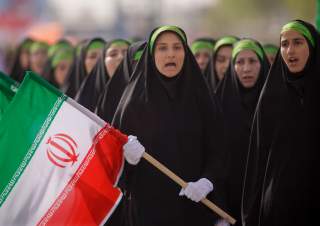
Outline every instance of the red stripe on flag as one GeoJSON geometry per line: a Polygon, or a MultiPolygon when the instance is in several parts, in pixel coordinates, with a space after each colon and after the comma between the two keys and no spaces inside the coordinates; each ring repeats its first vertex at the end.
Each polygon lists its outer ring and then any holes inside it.
{"type": "Polygon", "coordinates": [[[127,141],[127,137],[107,124],[95,137],[93,144],[80,166],[60,195],[37,225],[98,225],[110,215],[118,203],[122,195],[120,190],[114,186],[120,176],[123,165],[123,152],[122,147],[127,141]]]}

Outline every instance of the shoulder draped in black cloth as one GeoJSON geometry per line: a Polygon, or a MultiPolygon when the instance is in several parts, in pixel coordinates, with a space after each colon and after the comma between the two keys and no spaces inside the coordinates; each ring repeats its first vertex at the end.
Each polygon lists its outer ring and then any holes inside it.
{"type": "Polygon", "coordinates": [[[244,226],[263,226],[312,225],[316,224],[319,207],[319,192],[316,185],[319,177],[319,151],[320,117],[319,106],[320,94],[319,89],[320,75],[320,52],[319,45],[320,41],[319,34],[313,26],[306,22],[298,20],[289,23],[294,23],[295,27],[299,27],[309,34],[309,37],[304,36],[308,43],[310,52],[308,61],[303,71],[298,74],[291,74],[279,51],[268,76],[260,96],[254,118],[247,163],[242,202],[242,220],[244,226]],[[312,39],[315,44],[310,44],[312,39]]]}
{"type": "Polygon", "coordinates": [[[217,97],[221,100],[221,102],[226,128],[226,138],[227,142],[226,147],[228,154],[228,158],[226,170],[227,172],[227,208],[232,216],[238,220],[236,225],[241,225],[241,216],[240,211],[243,180],[244,176],[248,149],[251,126],[255,108],[262,88],[269,70],[269,62],[261,46],[257,41],[250,39],[243,39],[234,44],[240,48],[234,48],[232,52],[238,52],[246,49],[251,50],[257,55],[261,66],[257,81],[254,86],[250,88],[246,88],[240,83],[235,70],[235,65],[236,55],[231,60],[230,66],[216,92],[217,97]],[[260,51],[260,56],[254,51],[260,51]],[[254,45],[254,49],[250,47],[254,45]]]}
{"type": "Polygon", "coordinates": [[[95,113],[107,122],[111,122],[121,97],[125,88],[128,83],[136,65],[137,64],[146,45],[146,41],[140,41],[130,45],[126,55],[122,62],[119,66],[114,75],[109,81],[109,82],[105,84],[103,91],[100,96],[95,113]]]}
{"type": "Polygon", "coordinates": [[[80,88],[75,98],[76,101],[91,111],[93,111],[96,109],[99,98],[105,87],[111,80],[107,70],[106,69],[105,62],[106,52],[111,45],[116,42],[121,42],[126,43],[129,47],[130,43],[128,41],[121,39],[116,39],[108,42],[104,47],[103,52],[99,58],[97,63],[90,74],[86,77],[82,83],[80,88]]]}
{"type": "Polygon", "coordinates": [[[88,40],[84,40],[84,42],[81,42],[79,47],[77,47],[77,52],[79,49],[79,55],[77,54],[76,58],[73,63],[70,69],[67,77],[65,83],[61,89],[66,95],[72,98],[74,98],[78,91],[84,79],[86,78],[87,74],[85,67],[85,60],[87,52],[87,50],[91,43],[95,41],[105,42],[103,39],[99,38],[95,38],[88,40]]]}
{"type": "Polygon", "coordinates": [[[215,66],[216,57],[218,52],[221,47],[226,46],[231,46],[236,42],[240,39],[239,38],[234,36],[226,36],[217,40],[217,41],[215,44],[213,54],[204,73],[204,76],[208,83],[210,89],[213,94],[214,92],[215,94],[216,90],[220,84],[220,82],[217,76],[215,66]]]}
{"type": "MultiPolygon", "coordinates": [[[[146,151],[187,181],[195,181],[203,177],[208,178],[214,184],[213,199],[218,205],[223,207],[224,175],[224,169],[225,159],[223,126],[219,109],[211,97],[204,79],[190,50],[187,45],[186,36],[183,30],[174,26],[164,26],[154,30],[151,34],[147,45],[127,87],[123,94],[113,120],[113,125],[127,134],[136,135],[141,143],[145,146],[146,151]],[[162,32],[173,32],[181,39],[185,50],[185,57],[183,67],[179,74],[172,78],[167,78],[156,69],[153,53],[152,45],[162,32]]],[[[216,216],[206,207],[199,203],[196,203],[178,195],[181,188],[144,160],[136,166],[126,165],[121,180],[121,185],[130,199],[127,215],[130,217],[130,223],[141,226],[186,225],[212,225],[216,216]]]]}
{"type": "Polygon", "coordinates": [[[30,55],[30,47],[33,42],[34,41],[30,38],[25,38],[17,48],[16,51],[14,58],[12,67],[10,73],[9,73],[12,78],[16,81],[18,82],[22,82],[25,72],[26,71],[30,69],[30,61],[27,68],[23,68],[20,61],[20,56],[22,51],[25,50],[29,52],[30,55]]]}

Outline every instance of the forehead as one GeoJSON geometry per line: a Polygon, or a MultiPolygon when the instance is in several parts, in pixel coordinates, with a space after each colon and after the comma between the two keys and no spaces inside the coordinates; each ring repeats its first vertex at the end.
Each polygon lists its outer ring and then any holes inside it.
{"type": "Polygon", "coordinates": [[[305,39],[303,35],[302,35],[298,32],[293,30],[289,30],[284,32],[281,34],[281,41],[285,40],[300,39],[305,39]]]}
{"type": "Polygon", "coordinates": [[[109,48],[108,47],[107,52],[113,51],[116,50],[121,50],[119,51],[124,50],[128,49],[128,45],[122,44],[121,45],[117,44],[111,44],[109,48]]]}
{"type": "Polygon", "coordinates": [[[245,49],[247,50],[243,50],[240,52],[239,53],[236,58],[236,59],[243,58],[258,58],[257,54],[252,50],[249,50],[245,49]]]}
{"type": "Polygon", "coordinates": [[[230,46],[223,46],[219,48],[217,52],[218,55],[231,54],[232,50],[232,47],[230,46]]]}
{"type": "Polygon", "coordinates": [[[98,48],[96,49],[90,49],[87,51],[87,55],[98,54],[103,50],[98,48]]]}
{"type": "Polygon", "coordinates": [[[200,49],[194,54],[210,54],[213,52],[209,49],[202,48],[204,49],[200,49]]]}
{"type": "Polygon", "coordinates": [[[161,33],[157,39],[156,44],[165,44],[178,43],[182,44],[182,41],[181,40],[176,33],[172,32],[163,32],[162,35],[161,33]]]}

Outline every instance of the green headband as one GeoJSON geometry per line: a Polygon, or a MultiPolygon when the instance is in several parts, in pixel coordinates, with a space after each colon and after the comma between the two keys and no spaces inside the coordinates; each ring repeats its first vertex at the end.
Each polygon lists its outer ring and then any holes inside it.
{"type": "Polygon", "coordinates": [[[287,31],[292,30],[293,30],[299,33],[308,39],[313,47],[315,47],[315,41],[311,33],[304,25],[297,21],[292,21],[294,22],[290,22],[282,27],[281,34],[287,31]]]}
{"type": "Polygon", "coordinates": [[[228,45],[232,45],[238,41],[239,40],[235,37],[231,36],[225,36],[227,37],[223,37],[219,39],[216,43],[214,47],[214,52],[216,52],[221,46],[228,45]]]}
{"type": "Polygon", "coordinates": [[[68,48],[66,49],[62,49],[56,52],[52,58],[51,64],[52,68],[55,68],[61,61],[65,60],[72,61],[74,56],[73,54],[73,50],[72,48],[68,48]]]}
{"type": "Polygon", "coordinates": [[[49,47],[48,52],[48,57],[51,58],[55,53],[61,49],[69,48],[71,47],[69,43],[64,42],[61,42],[57,43],[49,47]]]}
{"type": "Polygon", "coordinates": [[[100,49],[104,48],[105,43],[104,42],[99,40],[94,40],[96,41],[92,41],[89,45],[87,49],[88,50],[96,49],[100,49]]]}
{"type": "Polygon", "coordinates": [[[31,40],[25,40],[22,45],[21,48],[21,49],[30,50],[30,48],[33,43],[33,41],[31,40]]]}
{"type": "Polygon", "coordinates": [[[111,45],[116,46],[118,46],[116,47],[121,46],[128,46],[131,44],[125,40],[118,39],[116,40],[111,41],[110,47],[111,45]]]}
{"type": "Polygon", "coordinates": [[[187,40],[183,32],[176,26],[163,26],[155,30],[150,39],[149,45],[150,51],[151,55],[152,54],[155,42],[159,35],[163,32],[167,31],[171,31],[179,35],[179,36],[185,44],[186,42],[187,44],[187,40]]]}
{"type": "Polygon", "coordinates": [[[30,53],[34,53],[39,50],[42,49],[43,49],[47,50],[49,47],[49,45],[47,43],[43,42],[42,42],[36,41],[38,42],[33,42],[30,48],[30,53]]]}
{"type": "Polygon", "coordinates": [[[253,40],[248,39],[245,39],[241,40],[236,43],[235,44],[232,53],[232,57],[233,61],[234,61],[236,57],[241,51],[246,50],[250,50],[254,51],[261,60],[264,58],[263,51],[253,40]]]}
{"type": "Polygon", "coordinates": [[[271,44],[267,44],[263,46],[263,48],[266,54],[270,54],[275,55],[277,52],[279,48],[276,46],[271,44]]]}
{"type": "Polygon", "coordinates": [[[135,61],[139,61],[143,53],[143,50],[140,50],[134,53],[134,59],[135,61]]]}
{"type": "Polygon", "coordinates": [[[212,51],[213,51],[214,45],[211,43],[207,41],[199,41],[201,40],[193,42],[191,46],[191,50],[193,54],[197,53],[199,50],[206,49],[212,51]]]}

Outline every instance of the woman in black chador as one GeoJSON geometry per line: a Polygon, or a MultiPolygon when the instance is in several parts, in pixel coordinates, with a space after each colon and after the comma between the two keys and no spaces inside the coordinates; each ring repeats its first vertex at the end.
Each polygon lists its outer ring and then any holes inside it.
{"type": "Polygon", "coordinates": [[[106,121],[111,122],[121,97],[126,86],[128,84],[132,74],[137,64],[146,45],[146,41],[139,41],[130,45],[127,52],[119,66],[112,77],[110,79],[108,83],[106,83],[100,96],[95,111],[97,115],[106,121]]]}
{"type": "Polygon", "coordinates": [[[319,34],[313,26],[303,21],[295,20],[283,26],[280,36],[280,49],[270,71],[260,96],[254,118],[246,171],[242,204],[242,214],[243,226],[288,226],[296,225],[303,226],[319,224],[317,218],[319,207],[319,192],[316,185],[319,177],[319,159],[318,154],[320,149],[319,145],[320,119],[319,105],[320,95],[319,89],[320,75],[320,63],[319,34]]]}
{"type": "Polygon", "coordinates": [[[130,44],[128,41],[121,39],[116,39],[108,42],[105,46],[101,55],[98,60],[96,64],[90,73],[83,81],[77,94],[75,98],[76,101],[88,109],[94,111],[97,105],[99,97],[101,94],[106,84],[109,83],[120,63],[121,63],[130,44]]]}
{"type": "Polygon", "coordinates": [[[134,134],[128,139],[138,139],[144,146],[146,151],[184,179],[189,182],[187,187],[181,190],[181,188],[144,160],[139,161],[142,155],[141,149],[130,153],[124,145],[124,154],[130,165],[126,165],[121,183],[127,195],[130,195],[131,220],[133,224],[138,226],[189,225],[213,226],[215,216],[208,208],[197,202],[209,195],[213,196],[216,203],[222,206],[225,158],[223,130],[221,114],[210,95],[200,70],[187,44],[186,36],[183,30],[174,26],[164,26],[156,29],[151,33],[148,43],[125,91],[121,99],[113,120],[113,125],[128,134],[134,134]]]}
{"type": "Polygon", "coordinates": [[[242,188],[249,142],[250,132],[253,117],[255,108],[258,101],[259,95],[269,70],[269,63],[261,45],[257,42],[251,39],[243,39],[235,43],[232,53],[231,64],[221,84],[217,90],[217,96],[220,98],[225,120],[228,160],[226,169],[227,173],[227,205],[231,215],[238,220],[237,225],[241,225],[241,220],[240,213],[242,188]]]}

